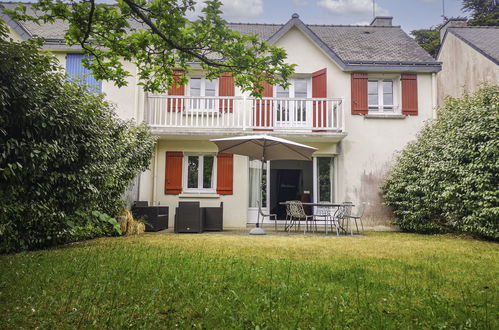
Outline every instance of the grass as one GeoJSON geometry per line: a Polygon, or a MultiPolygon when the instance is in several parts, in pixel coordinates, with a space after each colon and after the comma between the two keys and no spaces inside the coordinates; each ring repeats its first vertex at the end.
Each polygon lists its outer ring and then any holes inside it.
{"type": "Polygon", "coordinates": [[[361,238],[277,236],[256,237],[221,235],[144,235],[137,237],[108,238],[79,243],[56,249],[0,256],[0,328],[175,328],[380,328],[387,329],[432,328],[466,328],[499,329],[499,317],[499,244],[445,236],[429,236],[395,233],[373,233],[361,238]]]}

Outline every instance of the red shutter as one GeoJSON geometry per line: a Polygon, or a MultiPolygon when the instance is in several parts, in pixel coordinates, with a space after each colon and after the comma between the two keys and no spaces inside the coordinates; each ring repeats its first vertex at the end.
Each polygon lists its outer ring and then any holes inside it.
{"type": "MultiPolygon", "coordinates": [[[[325,68],[316,72],[312,73],[312,98],[327,98],[327,69],[325,68]]],[[[327,127],[327,101],[313,101],[313,127],[327,127]]],[[[318,132],[315,129],[314,132],[318,132]]]]}
{"type": "MultiPolygon", "coordinates": [[[[253,129],[256,131],[272,131],[273,121],[273,104],[272,100],[255,99],[255,116],[254,120],[255,126],[260,127],[268,127],[264,129],[253,129]]],[[[264,89],[263,93],[263,97],[273,97],[273,86],[266,82],[262,82],[264,89]]]]}
{"type": "MultiPolygon", "coordinates": [[[[234,79],[229,73],[225,73],[220,76],[219,81],[219,91],[218,95],[223,97],[224,96],[229,96],[233,97],[235,94],[234,79]]],[[[233,113],[233,100],[221,99],[219,105],[219,112],[228,112],[233,113]]]]}
{"type": "Polygon", "coordinates": [[[352,115],[364,115],[368,113],[368,75],[364,73],[352,73],[351,78],[351,111],[352,115]]]}
{"type": "Polygon", "coordinates": [[[233,154],[225,153],[217,153],[217,193],[224,195],[233,195],[233,154]]]}
{"type": "Polygon", "coordinates": [[[165,182],[165,194],[180,194],[182,191],[182,174],[183,156],[183,152],[166,152],[166,159],[165,182]]]}
{"type": "MultiPolygon", "coordinates": [[[[185,94],[185,85],[181,85],[177,83],[180,80],[183,73],[182,71],[175,71],[174,75],[173,77],[174,81],[171,87],[168,91],[168,95],[180,96],[184,96],[185,94]]],[[[168,104],[167,106],[168,112],[179,112],[182,110],[184,101],[183,99],[175,98],[171,98],[173,99],[168,99],[168,104]]]]}
{"type": "Polygon", "coordinates": [[[407,115],[418,115],[418,102],[417,79],[417,74],[401,74],[402,96],[402,114],[407,115]]]}

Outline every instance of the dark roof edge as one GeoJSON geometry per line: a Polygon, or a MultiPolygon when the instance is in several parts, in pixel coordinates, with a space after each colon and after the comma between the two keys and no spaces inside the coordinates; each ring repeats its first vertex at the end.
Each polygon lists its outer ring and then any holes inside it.
{"type": "Polygon", "coordinates": [[[396,72],[439,72],[442,68],[440,64],[430,65],[425,66],[415,65],[405,64],[407,65],[367,65],[351,64],[347,64],[344,70],[346,71],[367,72],[377,72],[381,71],[396,72]]]}
{"type": "MultiPolygon", "coordinates": [[[[4,20],[7,25],[9,26],[23,38],[23,39],[28,40],[32,38],[32,36],[22,25],[17,22],[13,20],[7,15],[2,10],[0,13],[0,19],[4,20]]],[[[0,8],[5,8],[1,5],[0,3],[0,8]]]]}
{"type": "Polygon", "coordinates": [[[266,40],[269,44],[273,44],[285,34],[293,27],[295,26],[308,36],[313,42],[344,70],[346,69],[346,65],[342,59],[320,39],[314,32],[297,17],[293,16],[293,17],[275,33],[270,38],[266,40]]]}
{"type": "MultiPolygon", "coordinates": [[[[490,60],[497,65],[499,65],[499,61],[494,58],[485,52],[474,44],[458,34],[454,33],[452,34],[455,36],[471,47],[478,52],[490,60]]],[[[442,46],[444,42],[448,32],[452,32],[452,29],[454,28],[448,28],[445,35],[443,40],[442,41],[442,46]]],[[[438,55],[440,55],[440,50],[439,53],[438,55]]],[[[439,48],[442,49],[442,48],[443,47],[439,48]]]]}

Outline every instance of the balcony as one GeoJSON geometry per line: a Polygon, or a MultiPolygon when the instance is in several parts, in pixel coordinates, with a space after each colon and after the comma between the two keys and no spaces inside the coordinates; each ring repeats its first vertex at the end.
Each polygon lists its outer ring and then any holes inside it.
{"type": "Polygon", "coordinates": [[[194,134],[226,135],[242,133],[269,131],[283,135],[317,135],[335,137],[345,136],[343,105],[343,99],[323,98],[255,98],[243,96],[237,97],[215,97],[148,95],[146,100],[144,121],[151,127],[153,133],[161,135],[194,134]]]}

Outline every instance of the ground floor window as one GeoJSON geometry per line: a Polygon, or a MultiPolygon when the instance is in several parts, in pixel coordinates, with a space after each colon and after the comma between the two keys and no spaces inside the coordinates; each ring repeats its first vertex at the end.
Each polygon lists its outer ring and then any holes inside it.
{"type": "Polygon", "coordinates": [[[186,154],[184,165],[184,172],[186,173],[184,183],[184,187],[185,191],[198,192],[206,192],[208,193],[215,192],[215,179],[216,157],[212,154],[186,154]]]}
{"type": "Polygon", "coordinates": [[[335,198],[334,193],[334,157],[317,157],[317,193],[318,195],[316,200],[319,202],[334,202],[335,198]]]}

